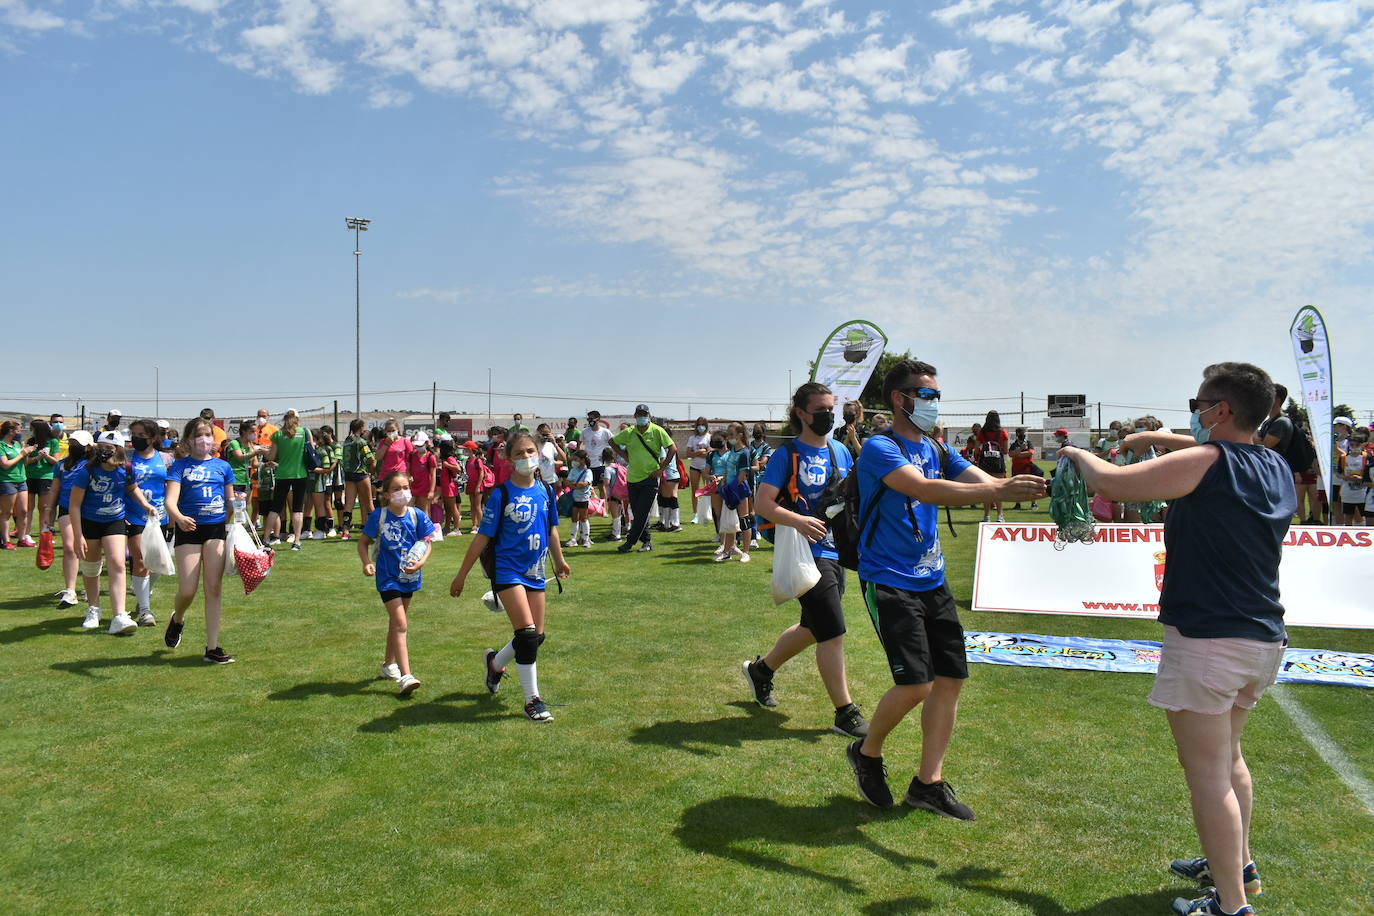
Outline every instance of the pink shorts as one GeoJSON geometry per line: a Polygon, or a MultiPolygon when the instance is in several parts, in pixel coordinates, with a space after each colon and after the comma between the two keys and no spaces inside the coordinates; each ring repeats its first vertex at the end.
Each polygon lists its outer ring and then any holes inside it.
{"type": "Polygon", "coordinates": [[[1174,627],[1166,625],[1160,663],[1155,684],[1148,698],[1150,704],[1171,711],[1187,711],[1210,715],[1229,713],[1233,706],[1252,710],[1268,686],[1274,683],[1283,659],[1284,642],[1271,643],[1241,638],[1192,638],[1184,636],[1174,627]]]}

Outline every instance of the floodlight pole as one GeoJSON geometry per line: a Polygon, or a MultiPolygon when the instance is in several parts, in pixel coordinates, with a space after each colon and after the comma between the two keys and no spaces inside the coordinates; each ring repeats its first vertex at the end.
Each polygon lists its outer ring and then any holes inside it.
{"type": "Polygon", "coordinates": [[[355,232],[355,248],[353,252],[355,259],[355,405],[356,417],[362,418],[361,401],[361,318],[360,295],[360,261],[361,255],[360,232],[368,230],[370,219],[351,217],[345,218],[346,228],[355,232]]]}

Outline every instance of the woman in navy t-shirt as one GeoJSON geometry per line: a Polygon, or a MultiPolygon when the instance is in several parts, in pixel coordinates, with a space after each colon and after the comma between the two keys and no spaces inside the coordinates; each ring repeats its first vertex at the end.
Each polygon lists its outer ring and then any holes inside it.
{"type": "Polygon", "coordinates": [[[214,456],[215,444],[212,424],[198,417],[187,424],[181,441],[184,452],[170,467],[166,487],[166,509],[175,529],[175,553],[178,581],[178,590],[164,638],[169,649],[180,644],[186,611],[195,598],[202,575],[205,588],[206,662],[218,664],[233,662],[235,658],[222,651],[218,643],[222,602],[222,581],[226,564],[226,535],[229,506],[241,515],[244,504],[233,497],[234,475],[228,462],[214,456]]]}

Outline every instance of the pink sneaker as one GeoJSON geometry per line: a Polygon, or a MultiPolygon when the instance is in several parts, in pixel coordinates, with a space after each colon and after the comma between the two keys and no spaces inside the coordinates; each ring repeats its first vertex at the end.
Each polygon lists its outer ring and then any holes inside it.
{"type": "Polygon", "coordinates": [[[23,536],[18,543],[20,547],[34,547],[35,543],[29,536],[23,536]]]}

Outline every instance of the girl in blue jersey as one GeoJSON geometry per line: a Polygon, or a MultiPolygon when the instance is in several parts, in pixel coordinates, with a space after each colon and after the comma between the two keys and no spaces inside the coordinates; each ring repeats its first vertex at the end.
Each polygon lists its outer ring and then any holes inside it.
{"type": "Polygon", "coordinates": [[[421,569],[430,556],[429,543],[435,532],[435,526],[427,514],[409,505],[412,498],[409,475],[394,470],[383,478],[381,485],[383,503],[368,516],[357,545],[365,576],[375,576],[375,583],[389,618],[389,625],[384,658],[379,677],[397,681],[400,696],[407,696],[422,684],[410,670],[407,639],[407,612],[413,597],[421,588],[421,569]],[[369,547],[374,541],[378,545],[375,559],[369,555],[369,547]]]}
{"type": "Polygon", "coordinates": [[[80,518],[79,525],[73,525],[73,547],[76,554],[84,563],[89,608],[82,628],[93,629],[99,626],[99,577],[102,554],[108,558],[108,577],[113,615],[108,632],[112,635],[129,634],[138,625],[125,611],[126,590],[127,502],[137,502],[146,513],[156,514],[156,509],[129,479],[123,447],[110,442],[99,442],[91,449],[89,459],[76,471],[70,494],[70,512],[80,518]]]}
{"type": "Polygon", "coordinates": [[[168,473],[168,462],[156,447],[161,438],[156,422],[140,418],[130,425],[131,443],[128,470],[132,482],[158,511],[156,516],[147,515],[136,502],[127,506],[127,528],[131,566],[130,587],[136,599],[136,620],[140,626],[156,626],[156,620],[150,609],[153,580],[144,564],[141,537],[147,525],[152,524],[161,529],[167,524],[165,505],[165,492],[168,473]]]}
{"type": "MultiPolygon", "coordinates": [[[[95,442],[88,431],[78,430],[71,433],[68,438],[68,454],[55,468],[55,486],[57,490],[57,526],[63,542],[62,561],[65,588],[55,596],[58,600],[57,609],[66,609],[77,605],[76,582],[80,561],[74,548],[75,537],[73,517],[70,513],[71,492],[77,477],[77,471],[84,465],[88,450],[95,442]]],[[[85,582],[88,595],[98,595],[99,577],[88,577],[85,582]]]]}
{"type": "Polygon", "coordinates": [[[525,697],[525,715],[535,722],[547,722],[553,719],[538,691],[536,664],[538,649],[543,640],[546,607],[544,574],[547,555],[552,552],[556,577],[564,578],[571,574],[557,535],[558,516],[551,489],[536,477],[539,465],[538,446],[528,430],[513,430],[504,446],[505,456],[513,466],[509,480],[493,489],[485,501],[481,523],[449,590],[454,598],[461,596],[468,573],[491,541],[495,540],[493,589],[514,630],[513,638],[499,651],[487,649],[483,658],[487,691],[496,693],[506,665],[514,658],[525,697]]]}
{"type": "Polygon", "coordinates": [[[572,507],[570,513],[572,524],[572,535],[565,546],[577,546],[590,547],[593,543],[590,536],[590,527],[588,518],[589,504],[593,483],[593,473],[590,468],[587,453],[579,449],[573,452],[566,481],[572,492],[572,507]]]}
{"type": "Polygon", "coordinates": [[[233,506],[236,516],[243,516],[243,501],[235,501],[233,470],[227,461],[214,457],[215,443],[211,422],[196,417],[186,425],[179,450],[182,454],[172,464],[167,478],[165,501],[168,514],[175,528],[175,562],[178,578],[178,591],[164,637],[165,644],[172,649],[180,644],[186,611],[196,596],[203,575],[205,590],[205,620],[207,635],[204,661],[225,665],[236,660],[218,647],[222,603],[222,581],[226,564],[225,541],[229,507],[233,506]]]}

